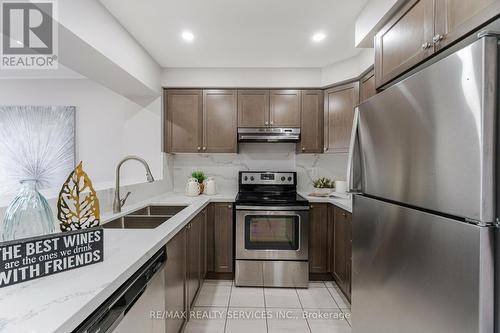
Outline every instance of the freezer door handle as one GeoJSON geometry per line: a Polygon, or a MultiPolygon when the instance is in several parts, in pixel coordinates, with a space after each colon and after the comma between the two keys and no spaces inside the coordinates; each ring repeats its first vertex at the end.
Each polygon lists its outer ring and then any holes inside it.
{"type": "Polygon", "coordinates": [[[354,111],[354,116],[350,142],[349,152],[348,159],[348,172],[347,176],[348,190],[349,193],[362,193],[362,185],[361,158],[360,154],[361,152],[360,145],[358,128],[359,124],[359,107],[356,107],[354,111]]]}

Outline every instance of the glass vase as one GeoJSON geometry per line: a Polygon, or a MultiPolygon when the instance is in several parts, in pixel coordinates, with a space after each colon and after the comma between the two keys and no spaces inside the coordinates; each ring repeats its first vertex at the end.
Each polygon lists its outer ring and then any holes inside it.
{"type": "Polygon", "coordinates": [[[21,180],[22,188],[6,210],[2,226],[0,230],[0,240],[5,241],[36,236],[53,233],[55,232],[55,220],[51,209],[45,197],[38,192],[37,187],[37,181],[33,179],[21,180]]]}

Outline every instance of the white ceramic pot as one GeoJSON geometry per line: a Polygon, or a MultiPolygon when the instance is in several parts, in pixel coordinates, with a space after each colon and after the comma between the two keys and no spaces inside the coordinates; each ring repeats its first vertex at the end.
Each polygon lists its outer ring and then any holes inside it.
{"type": "Polygon", "coordinates": [[[335,192],[342,193],[342,194],[347,192],[347,182],[345,181],[336,181],[335,184],[335,192]]]}
{"type": "Polygon", "coordinates": [[[215,181],[213,177],[210,177],[205,180],[204,189],[204,194],[209,195],[215,195],[217,191],[216,189],[216,185],[215,181]]]}
{"type": "Polygon", "coordinates": [[[186,183],[185,194],[188,196],[198,196],[200,193],[200,185],[196,179],[194,178],[189,178],[187,184],[186,183]]]}

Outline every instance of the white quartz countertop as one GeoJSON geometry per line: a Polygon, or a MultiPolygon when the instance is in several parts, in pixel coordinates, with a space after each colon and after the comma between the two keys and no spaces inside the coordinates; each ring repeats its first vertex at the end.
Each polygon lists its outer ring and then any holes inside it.
{"type": "Polygon", "coordinates": [[[330,203],[351,213],[352,213],[352,195],[337,194],[333,193],[331,197],[321,197],[311,196],[304,192],[300,192],[299,194],[306,198],[309,202],[314,203],[330,203]]]}
{"type": "MultiPolygon", "coordinates": [[[[149,205],[187,205],[188,207],[174,216],[165,223],[154,229],[104,229],[104,262],[95,264],[0,289],[0,332],[11,333],[25,332],[30,333],[61,332],[70,332],[80,324],[129,278],[206,206],[211,202],[234,202],[237,193],[220,194],[213,196],[188,197],[180,194],[168,193],[134,205],[126,206],[121,214],[105,215],[101,218],[105,222],[149,205]]],[[[303,194],[311,202],[325,202],[333,204],[351,212],[351,199],[311,197],[303,194]]]]}

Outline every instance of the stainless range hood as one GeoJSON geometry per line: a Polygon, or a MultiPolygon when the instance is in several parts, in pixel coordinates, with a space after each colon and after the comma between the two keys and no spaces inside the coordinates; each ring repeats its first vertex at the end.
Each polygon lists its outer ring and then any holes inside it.
{"type": "Polygon", "coordinates": [[[296,142],[300,141],[300,128],[238,128],[238,142],[265,142],[269,143],[282,142],[296,142]]]}

